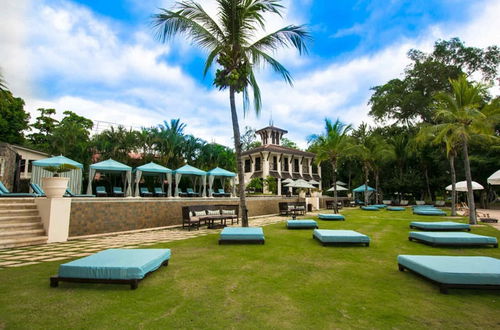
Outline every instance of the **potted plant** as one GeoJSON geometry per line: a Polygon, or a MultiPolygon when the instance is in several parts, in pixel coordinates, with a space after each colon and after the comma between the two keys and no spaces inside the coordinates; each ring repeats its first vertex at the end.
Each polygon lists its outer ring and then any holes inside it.
{"type": "Polygon", "coordinates": [[[77,169],[77,167],[70,164],[62,164],[58,166],[47,166],[42,168],[54,174],[52,177],[48,177],[42,178],[42,186],[47,197],[63,197],[68,186],[69,178],[65,177],[59,177],[60,173],[68,172],[74,169],[77,169]]]}

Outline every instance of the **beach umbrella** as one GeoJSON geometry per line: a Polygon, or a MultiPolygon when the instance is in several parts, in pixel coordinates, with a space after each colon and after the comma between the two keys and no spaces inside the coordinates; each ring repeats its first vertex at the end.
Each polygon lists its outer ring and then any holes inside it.
{"type": "MultiPolygon", "coordinates": [[[[456,185],[455,189],[456,191],[465,192],[468,190],[467,187],[467,182],[465,181],[459,181],[461,182],[457,182],[456,185]]],[[[474,181],[472,181],[472,189],[475,190],[481,190],[485,188],[480,184],[474,181]]],[[[453,190],[452,189],[452,185],[450,185],[445,188],[445,189],[449,191],[453,190]]]]}
{"type": "Polygon", "coordinates": [[[294,182],[291,178],[286,178],[288,179],[282,180],[282,183],[285,184],[289,183],[294,182]]]}
{"type": "Polygon", "coordinates": [[[337,185],[346,186],[347,184],[341,181],[336,181],[336,183],[337,185]]]}
{"type": "Polygon", "coordinates": [[[310,182],[308,183],[313,184],[321,184],[319,182],[313,179],[308,181],[310,182]]]}
{"type": "Polygon", "coordinates": [[[300,180],[300,179],[293,182],[289,183],[285,185],[286,187],[297,188],[306,188],[313,189],[317,187],[315,187],[309,183],[303,180],[300,180]]]}
{"type": "MultiPolygon", "coordinates": [[[[353,192],[363,192],[364,194],[365,190],[365,185],[362,185],[358,187],[354,189],[353,188],[353,192]]],[[[369,186],[367,186],[366,189],[368,192],[373,191],[375,191],[375,189],[369,186]]]]}
{"type": "Polygon", "coordinates": [[[500,185],[500,170],[498,170],[490,176],[487,180],[488,184],[495,185],[500,185]]]}
{"type": "MultiPolygon", "coordinates": [[[[348,189],[344,187],[338,185],[336,186],[337,190],[338,191],[347,191],[348,189]]],[[[334,187],[331,187],[331,188],[326,191],[334,191],[334,187]]]]}

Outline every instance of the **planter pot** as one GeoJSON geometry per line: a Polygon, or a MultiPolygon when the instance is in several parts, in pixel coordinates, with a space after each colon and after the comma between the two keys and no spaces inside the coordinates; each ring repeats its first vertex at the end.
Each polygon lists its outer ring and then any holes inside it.
{"type": "Polygon", "coordinates": [[[69,178],[63,177],[45,177],[47,178],[42,178],[42,187],[47,197],[54,198],[58,198],[63,197],[67,188],[69,180],[69,178]]]}

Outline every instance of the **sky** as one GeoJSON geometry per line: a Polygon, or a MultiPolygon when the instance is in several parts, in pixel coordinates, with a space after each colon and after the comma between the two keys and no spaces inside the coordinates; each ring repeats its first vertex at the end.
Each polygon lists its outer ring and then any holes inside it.
{"type": "MultiPolygon", "coordinates": [[[[202,72],[206,54],[181,36],[167,43],[158,41],[151,26],[151,17],[162,8],[172,8],[174,0],[0,0],[0,67],[10,90],[26,102],[25,108],[34,120],[38,108],[55,108],[60,116],[67,109],[100,123],[99,129],[106,128],[105,121],[135,128],[155,126],[176,117],[187,124],[186,132],[211,142],[232,146],[232,132],[228,91],[220,91],[212,86],[213,71],[204,79],[202,72]]],[[[259,117],[251,111],[244,116],[240,97],[237,102],[241,130],[248,126],[259,129],[273,122],[275,126],[288,130],[287,137],[303,148],[307,146],[307,135],[322,133],[325,118],[338,119],[355,127],[364,121],[375,126],[373,119],[368,116],[371,88],[401,76],[408,63],[407,52],[413,48],[431,52],[435,40],[459,37],[467,46],[482,47],[500,44],[500,0],[286,0],[282,17],[266,16],[268,33],[288,24],[305,24],[312,35],[308,54],[301,56],[292,49],[279,50],[274,55],[291,73],[294,79],[293,86],[288,85],[267,67],[257,69],[257,79],[262,92],[263,111],[259,117]]],[[[212,16],[216,13],[216,3],[212,0],[198,0],[212,16]]]]}

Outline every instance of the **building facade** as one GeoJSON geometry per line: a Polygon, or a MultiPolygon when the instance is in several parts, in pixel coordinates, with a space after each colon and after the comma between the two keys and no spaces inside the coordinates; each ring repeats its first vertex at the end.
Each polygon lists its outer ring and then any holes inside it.
{"type": "MultiPolygon", "coordinates": [[[[245,184],[247,184],[254,178],[260,178],[264,179],[270,176],[277,179],[277,194],[282,195],[282,181],[286,179],[302,179],[308,181],[315,181],[318,183],[312,184],[321,190],[321,168],[314,164],[315,154],[280,145],[282,138],[288,131],[272,126],[268,126],[255,132],[261,137],[262,146],[242,152],[242,158],[244,169],[245,184]]],[[[267,187],[264,187],[264,193],[267,193],[267,187]]]]}

